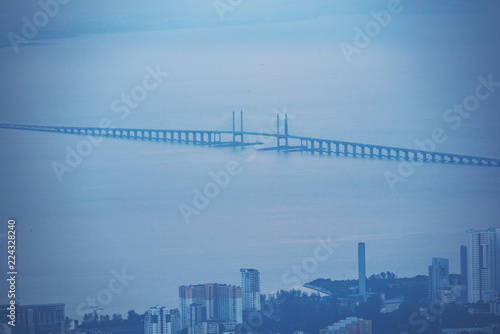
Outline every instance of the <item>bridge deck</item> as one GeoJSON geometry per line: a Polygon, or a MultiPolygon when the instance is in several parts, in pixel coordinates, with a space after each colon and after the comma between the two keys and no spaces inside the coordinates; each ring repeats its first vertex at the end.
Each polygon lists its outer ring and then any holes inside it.
{"type": "Polygon", "coordinates": [[[0,123],[0,128],[84,135],[132,139],[151,140],[168,142],[187,143],[217,147],[256,146],[264,145],[263,137],[274,137],[276,141],[276,146],[259,148],[263,150],[271,150],[291,152],[305,151],[322,154],[392,159],[400,159],[429,162],[478,165],[500,167],[500,159],[488,158],[403,148],[326,139],[273,133],[262,133],[246,131],[193,130],[151,129],[121,128],[48,126],[0,123]],[[245,136],[249,138],[256,137],[251,141],[244,141],[245,136]],[[233,138],[223,140],[223,136],[233,138]]]}

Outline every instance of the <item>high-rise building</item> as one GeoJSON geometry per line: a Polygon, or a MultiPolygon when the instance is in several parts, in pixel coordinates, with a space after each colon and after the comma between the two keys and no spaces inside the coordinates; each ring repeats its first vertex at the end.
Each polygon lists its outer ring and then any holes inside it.
{"type": "Polygon", "coordinates": [[[363,300],[366,300],[366,278],[365,257],[365,243],[358,243],[358,263],[359,285],[359,295],[363,297],[363,300]]]}
{"type": "Polygon", "coordinates": [[[178,309],[170,310],[164,307],[157,306],[155,307],[151,307],[146,313],[144,321],[144,334],[178,334],[180,331],[180,317],[178,309]]]}
{"type": "Polygon", "coordinates": [[[466,303],[468,298],[467,293],[467,247],[465,246],[461,246],[460,249],[460,270],[461,276],[460,274],[461,286],[461,301],[466,303]]]}
{"type": "Polygon", "coordinates": [[[487,302],[495,299],[500,288],[500,228],[492,228],[485,230],[467,230],[466,234],[467,256],[467,284],[468,302],[472,303],[480,301],[487,302]]]}
{"type": "Polygon", "coordinates": [[[240,277],[242,292],[242,309],[245,311],[256,311],[261,310],[260,295],[260,274],[258,270],[254,269],[240,269],[240,277]]]}
{"type": "Polygon", "coordinates": [[[179,296],[181,325],[181,329],[190,327],[201,324],[204,321],[216,321],[234,323],[242,323],[242,305],[241,288],[236,286],[214,283],[216,284],[208,284],[184,286],[179,287],[179,296]]]}
{"type": "Polygon", "coordinates": [[[428,288],[429,296],[432,300],[441,299],[439,291],[449,287],[449,260],[442,258],[432,258],[432,264],[428,268],[428,272],[429,276],[428,281],[428,288]]]}
{"type": "Polygon", "coordinates": [[[189,310],[189,314],[187,314],[188,318],[187,321],[187,325],[186,327],[191,329],[195,327],[196,326],[201,324],[207,320],[207,312],[206,307],[200,304],[192,304],[188,306],[189,310]]]}
{"type": "Polygon", "coordinates": [[[178,309],[172,309],[167,316],[167,333],[170,334],[179,334],[180,332],[180,313],[178,309]]]}
{"type": "MultiPolygon", "coordinates": [[[[13,334],[47,334],[52,333],[65,334],[65,304],[40,304],[38,305],[18,305],[16,308],[16,318],[15,327],[11,327],[13,334]]],[[[8,305],[0,305],[0,323],[6,323],[9,321],[7,317],[9,310],[7,309],[8,305]]]]}

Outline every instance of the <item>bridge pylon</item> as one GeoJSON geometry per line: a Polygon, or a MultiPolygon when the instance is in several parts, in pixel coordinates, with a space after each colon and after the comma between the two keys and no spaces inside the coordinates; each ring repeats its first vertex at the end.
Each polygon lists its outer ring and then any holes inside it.
{"type": "Polygon", "coordinates": [[[232,134],[233,138],[232,145],[235,146],[244,146],[244,142],[243,123],[243,113],[241,109],[240,114],[240,132],[236,132],[236,128],[235,113],[233,109],[233,115],[232,113],[233,121],[232,134]],[[237,144],[236,137],[240,135],[240,139],[239,144],[237,144]]]}
{"type": "Polygon", "coordinates": [[[233,147],[235,144],[236,140],[235,123],[235,114],[233,109],[232,118],[232,126],[233,142],[233,147]]]}
{"type": "Polygon", "coordinates": [[[285,143],[287,150],[288,148],[288,121],[287,114],[285,114],[284,128],[285,134],[285,143]]]}
{"type": "Polygon", "coordinates": [[[277,150],[281,149],[280,148],[280,127],[279,112],[277,115],[277,124],[276,122],[277,130],[277,150]]]}
{"type": "Polygon", "coordinates": [[[243,114],[241,109],[240,113],[240,117],[241,125],[240,123],[241,135],[241,140],[242,146],[244,142],[243,127],[243,114]]]}

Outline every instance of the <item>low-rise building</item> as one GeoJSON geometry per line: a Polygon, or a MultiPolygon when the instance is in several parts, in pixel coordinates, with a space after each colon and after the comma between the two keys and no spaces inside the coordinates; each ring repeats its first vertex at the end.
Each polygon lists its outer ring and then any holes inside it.
{"type": "MultiPolygon", "coordinates": [[[[10,327],[12,334],[48,334],[50,333],[65,334],[65,317],[64,304],[39,304],[37,305],[17,305],[15,312],[15,326],[10,327]]],[[[10,311],[7,309],[8,305],[0,305],[0,324],[6,324],[10,321],[7,317],[10,311]]]]}
{"type": "Polygon", "coordinates": [[[372,324],[371,320],[365,320],[360,318],[354,317],[349,317],[345,319],[335,323],[329,326],[325,329],[320,329],[320,334],[372,334],[372,324]]]}

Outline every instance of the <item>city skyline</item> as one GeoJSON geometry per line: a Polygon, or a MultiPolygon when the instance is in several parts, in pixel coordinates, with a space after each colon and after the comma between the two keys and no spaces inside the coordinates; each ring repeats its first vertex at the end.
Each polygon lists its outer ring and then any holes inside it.
{"type": "MultiPolygon", "coordinates": [[[[243,291],[242,287],[216,283],[203,283],[205,284],[184,285],[179,287],[179,308],[170,308],[158,305],[144,311],[144,334],[178,334],[182,328],[187,328],[188,333],[219,333],[219,323],[224,322],[226,330],[234,330],[237,324],[243,323],[242,312],[245,308],[242,301],[243,291]],[[234,314],[235,309],[240,315],[234,314]],[[236,304],[234,300],[240,300],[236,304]]],[[[432,264],[428,267],[429,297],[431,301],[441,300],[446,304],[461,300],[460,295],[453,297],[452,283],[450,282],[449,263],[448,259],[432,257],[432,264]],[[441,291],[449,291],[444,295],[440,295],[441,291]]],[[[493,255],[495,252],[496,236],[500,228],[491,228],[484,230],[468,230],[464,232],[469,252],[462,245],[458,249],[461,255],[467,251],[467,267],[474,267],[474,249],[480,241],[485,245],[493,245],[493,255]]],[[[64,312],[64,304],[45,305],[25,305],[20,307],[41,310],[37,313],[52,309],[62,313],[55,318],[53,312],[48,316],[46,326],[63,326],[64,312]]],[[[239,269],[240,284],[255,293],[260,285],[260,277],[258,269],[239,269]]],[[[359,291],[357,296],[363,296],[366,302],[365,285],[361,280],[365,265],[365,243],[358,243],[358,254],[357,261],[360,276],[358,282],[359,291]]],[[[349,318],[328,326],[324,333],[343,327],[356,322],[358,318],[349,318]]],[[[485,301],[492,301],[490,290],[485,295],[479,294],[481,298],[470,302],[485,301]]],[[[260,311],[260,303],[258,309],[247,306],[246,311],[260,311]]],[[[21,320],[21,326],[27,326],[27,320],[21,320]]],[[[495,287],[495,292],[497,300],[500,291],[495,287]]],[[[474,289],[469,284],[469,291],[474,291],[474,289]]],[[[370,322],[371,331],[371,320],[366,320],[366,325],[370,322]]],[[[474,278],[467,280],[473,284],[474,278]]],[[[373,292],[370,292],[371,296],[367,298],[373,298],[373,292]]],[[[249,300],[248,305],[254,303],[249,300]]],[[[485,263],[490,263],[487,259],[485,263]]]]}
{"type": "MultiPolygon", "coordinates": [[[[429,292],[440,287],[439,283],[442,278],[449,280],[449,274],[456,274],[460,275],[460,270],[456,272],[449,272],[449,259],[445,258],[438,258],[434,257],[431,259],[432,264],[428,268],[417,275],[424,275],[435,281],[429,287],[429,292]],[[431,267],[442,268],[437,271],[431,270],[431,267]]],[[[201,295],[205,295],[205,292],[197,292],[191,289],[202,288],[203,291],[209,286],[235,288],[240,288],[235,292],[242,298],[243,294],[242,289],[242,285],[239,286],[226,283],[220,283],[220,281],[208,283],[193,283],[185,285],[179,287],[179,292],[182,287],[182,294],[192,296],[189,298],[205,298],[201,295]]],[[[361,261],[364,260],[365,243],[358,243],[358,254],[357,261],[355,262],[358,269],[357,275],[346,279],[358,281],[362,274],[361,268],[367,265],[361,261]]],[[[257,276],[260,284],[260,272],[256,269],[240,269],[239,282],[242,282],[245,273],[257,272],[257,276]]],[[[468,230],[464,232],[465,234],[474,233],[486,233],[500,229],[500,228],[491,228],[484,230],[468,230]]],[[[169,310],[174,309],[178,306],[173,304],[165,307],[166,304],[159,303],[152,307],[161,307],[169,310]]],[[[309,293],[317,293],[319,292],[307,288],[303,291],[309,291],[309,293]]],[[[372,275],[378,274],[380,272],[374,272],[366,274],[367,278],[372,275]]],[[[410,277],[402,276],[397,278],[412,278],[410,277]]],[[[459,250],[466,246],[459,245],[459,250]]],[[[269,294],[273,294],[279,291],[269,292],[269,294]]],[[[436,295],[430,294],[434,300],[436,295]]],[[[387,271],[391,271],[391,268],[387,268],[387,271]]],[[[318,278],[329,278],[327,277],[315,277],[318,278]]],[[[266,295],[266,293],[261,293],[262,295],[266,295]]],[[[242,304],[242,311],[243,309],[243,302],[242,304]]],[[[310,282],[304,282],[305,284],[310,282]]]]}
{"type": "MultiPolygon", "coordinates": [[[[239,286],[226,283],[221,283],[219,281],[208,283],[195,283],[179,286],[179,294],[183,298],[189,298],[190,302],[179,305],[170,305],[166,307],[161,303],[151,308],[159,307],[167,310],[176,309],[184,309],[191,304],[206,303],[202,301],[208,293],[205,290],[215,287],[236,289],[234,293],[242,299],[241,306],[241,311],[245,310],[243,300],[243,283],[239,286]]],[[[449,275],[460,275],[462,267],[458,272],[449,272],[449,259],[433,257],[429,266],[418,275],[428,276],[429,282],[429,297],[433,300],[438,300],[442,297],[437,293],[438,290],[451,287],[449,275]]],[[[366,281],[364,286],[360,285],[360,279],[364,271],[366,279],[380,272],[366,273],[365,251],[366,243],[362,242],[357,244],[358,248],[358,255],[355,262],[358,269],[356,277],[346,279],[357,281],[357,285],[360,289],[358,293],[366,298],[366,281]]],[[[258,269],[240,269],[239,274],[239,279],[240,283],[244,281],[246,276],[251,281],[257,279],[260,287],[260,274],[258,269]]],[[[468,241],[468,234],[472,232],[477,233],[485,233],[500,230],[500,227],[478,231],[472,230],[463,231],[466,236],[463,238],[468,241]]],[[[319,293],[319,291],[303,286],[310,282],[305,282],[301,287],[293,287],[307,293],[319,293]]],[[[274,295],[279,290],[268,293],[259,293],[259,296],[274,295]]],[[[465,246],[461,245],[456,248],[460,258],[462,250],[465,246]]],[[[259,302],[259,308],[254,309],[250,307],[250,311],[260,310],[260,299],[259,302]]],[[[413,278],[404,276],[403,277],[397,276],[397,278],[413,278]]],[[[318,278],[328,279],[328,277],[315,277],[318,278]]],[[[389,273],[391,268],[386,268],[389,273]]],[[[466,261],[468,265],[471,261],[466,261]]],[[[499,289],[497,293],[500,293],[499,289]]]]}

